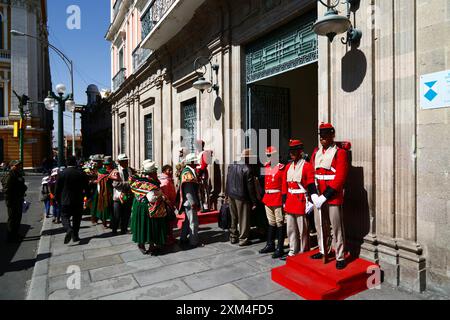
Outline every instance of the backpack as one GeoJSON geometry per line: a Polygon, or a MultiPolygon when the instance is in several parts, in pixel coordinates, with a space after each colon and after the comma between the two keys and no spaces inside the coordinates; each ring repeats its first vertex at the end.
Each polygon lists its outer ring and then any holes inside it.
{"type": "Polygon", "coordinates": [[[220,228],[223,230],[229,230],[231,227],[231,215],[229,205],[228,203],[224,203],[221,208],[219,213],[218,226],[220,228]]]}
{"type": "Polygon", "coordinates": [[[343,141],[345,142],[336,142],[336,144],[339,148],[344,150],[347,152],[349,165],[351,168],[352,160],[352,146],[351,142],[343,141]]]}

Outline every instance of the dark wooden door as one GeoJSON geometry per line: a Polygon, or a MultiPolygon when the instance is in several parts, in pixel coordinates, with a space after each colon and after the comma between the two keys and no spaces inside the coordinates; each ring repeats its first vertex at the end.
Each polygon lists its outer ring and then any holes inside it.
{"type": "MultiPolygon", "coordinates": [[[[267,129],[267,143],[258,139],[258,151],[262,142],[266,146],[275,145],[279,147],[281,158],[287,158],[289,151],[288,149],[291,132],[290,119],[290,89],[286,88],[255,85],[249,85],[248,90],[248,98],[247,127],[255,129],[258,133],[260,129],[267,129]],[[275,129],[279,130],[279,141],[272,141],[271,131],[275,129]]],[[[252,145],[250,139],[247,140],[248,145],[252,145]]],[[[256,154],[257,150],[253,150],[256,154]]]]}

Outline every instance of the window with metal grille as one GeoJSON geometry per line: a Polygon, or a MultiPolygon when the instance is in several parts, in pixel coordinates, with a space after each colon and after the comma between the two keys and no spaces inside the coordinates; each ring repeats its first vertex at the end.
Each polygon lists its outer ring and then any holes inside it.
{"type": "Polygon", "coordinates": [[[119,69],[120,71],[123,67],[124,69],[124,53],[123,48],[121,48],[118,55],[119,69]]]}
{"type": "Polygon", "coordinates": [[[150,115],[145,116],[144,121],[145,141],[145,159],[148,159],[153,160],[153,123],[152,114],[148,114],[150,115]]]}
{"type": "Polygon", "coordinates": [[[121,124],[120,129],[120,137],[121,135],[120,144],[120,153],[126,153],[126,129],[125,124],[121,124]]]}
{"type": "Polygon", "coordinates": [[[182,145],[187,148],[191,152],[195,152],[195,141],[197,133],[197,117],[196,100],[194,99],[189,101],[182,103],[182,127],[187,133],[182,139],[182,145]]]}

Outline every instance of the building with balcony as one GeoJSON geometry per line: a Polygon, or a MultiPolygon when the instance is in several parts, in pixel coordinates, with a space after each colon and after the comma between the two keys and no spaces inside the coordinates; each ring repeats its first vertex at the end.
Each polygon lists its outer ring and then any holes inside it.
{"type": "MultiPolygon", "coordinates": [[[[113,156],[126,152],[131,158],[131,165],[137,168],[144,159],[152,159],[160,165],[178,163],[178,148],[184,146],[194,150],[192,141],[201,137],[221,165],[221,172],[225,173],[226,165],[237,158],[244,147],[266,143],[251,136],[237,137],[228,130],[279,129],[281,152],[286,153],[288,140],[292,137],[303,139],[308,154],[318,145],[317,129],[320,122],[330,121],[337,127],[337,140],[352,142],[352,164],[346,188],[345,220],[348,249],[354,254],[379,263],[383,269],[385,282],[414,291],[431,290],[450,293],[450,223],[448,206],[450,150],[444,137],[449,135],[449,108],[426,109],[421,105],[420,76],[450,69],[450,43],[446,32],[450,27],[448,10],[443,1],[381,1],[373,8],[364,0],[355,9],[354,20],[364,36],[357,46],[344,45],[337,36],[332,44],[324,37],[317,37],[313,30],[314,22],[325,14],[326,8],[314,0],[154,0],[150,1],[112,0],[111,5],[111,25],[105,37],[111,42],[111,66],[114,75],[111,101],[113,118],[113,156]],[[194,61],[201,56],[210,57],[212,63],[218,65],[218,72],[213,74],[213,80],[219,87],[218,91],[201,92],[192,87],[199,76],[194,61]],[[142,49],[147,58],[132,59],[142,49]]],[[[210,79],[212,70],[208,63],[203,62],[206,68],[205,78],[210,79]]],[[[338,10],[345,12],[344,3],[338,10]]]]}
{"type": "Polygon", "coordinates": [[[14,89],[19,95],[26,94],[34,103],[30,103],[26,108],[28,115],[25,123],[24,148],[24,164],[25,168],[33,169],[41,167],[43,159],[52,155],[51,142],[51,132],[53,125],[53,117],[52,112],[46,111],[42,104],[35,103],[44,100],[51,86],[48,49],[37,41],[33,39],[22,37],[11,37],[10,30],[16,30],[45,39],[48,37],[47,28],[47,5],[45,0],[28,0],[24,1],[0,1],[0,162],[8,162],[19,157],[19,139],[13,137],[14,122],[20,121],[20,115],[18,109],[18,100],[13,93],[14,89]]]}

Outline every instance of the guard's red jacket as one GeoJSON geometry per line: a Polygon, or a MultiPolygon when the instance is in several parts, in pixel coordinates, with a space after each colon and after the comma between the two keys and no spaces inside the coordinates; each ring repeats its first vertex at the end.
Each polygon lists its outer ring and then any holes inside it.
{"type": "Polygon", "coordinates": [[[265,194],[262,201],[266,206],[271,207],[282,207],[282,189],[283,179],[285,171],[286,166],[282,164],[279,164],[272,169],[271,164],[269,161],[265,166],[265,184],[264,191],[265,189],[265,194]]]}
{"type": "MultiPolygon", "coordinates": [[[[315,169],[315,176],[334,176],[334,180],[324,180],[316,179],[318,187],[318,191],[320,195],[324,195],[328,199],[327,203],[331,205],[343,205],[344,199],[344,186],[347,178],[349,167],[348,159],[348,155],[347,151],[339,147],[332,162],[332,170],[328,170],[323,168],[319,168],[315,169]]],[[[313,153],[311,160],[311,163],[314,169],[315,167],[316,154],[320,150],[316,148],[313,153]]]]}
{"type": "Polygon", "coordinates": [[[295,164],[293,162],[288,165],[285,171],[283,178],[283,187],[282,189],[283,195],[287,195],[285,204],[284,211],[289,214],[300,215],[305,215],[306,207],[306,200],[307,202],[306,194],[307,190],[315,183],[314,178],[314,168],[309,162],[305,161],[302,172],[302,175],[300,185],[294,181],[288,182],[288,173],[292,165],[293,166],[299,166],[305,160],[301,160],[295,164]],[[302,193],[298,193],[294,190],[300,190],[303,188],[304,192],[302,193]]]}

